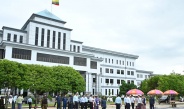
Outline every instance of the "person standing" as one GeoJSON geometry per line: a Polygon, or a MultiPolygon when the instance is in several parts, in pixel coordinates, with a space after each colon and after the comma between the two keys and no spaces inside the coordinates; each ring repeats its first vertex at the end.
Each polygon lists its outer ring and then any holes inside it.
{"type": "Polygon", "coordinates": [[[1,96],[0,103],[0,109],[5,109],[4,97],[1,96]]]}
{"type": "Polygon", "coordinates": [[[144,95],[142,95],[142,109],[146,109],[146,99],[144,95]]]}
{"type": "Polygon", "coordinates": [[[12,109],[15,109],[16,99],[17,99],[17,95],[14,95],[12,101],[12,109]]]}
{"type": "Polygon", "coordinates": [[[45,94],[43,98],[42,97],[41,105],[42,109],[47,109],[48,105],[47,98],[45,94]]]}
{"type": "Polygon", "coordinates": [[[16,99],[17,106],[18,104],[18,109],[22,109],[22,106],[23,96],[21,95],[17,97],[19,98],[16,99]]]}
{"type": "Polygon", "coordinates": [[[138,109],[141,109],[142,105],[142,100],[139,94],[138,97],[137,101],[138,105],[138,109]]]}
{"type": "Polygon", "coordinates": [[[88,103],[88,99],[86,94],[84,97],[85,100],[84,109],[87,109],[88,103]]]}
{"type": "Polygon", "coordinates": [[[126,106],[127,100],[127,94],[124,98],[124,103],[125,109],[127,109],[127,104],[126,106]]]}
{"type": "Polygon", "coordinates": [[[68,109],[73,109],[73,96],[71,95],[69,95],[68,104],[68,109]]]}
{"type": "Polygon", "coordinates": [[[102,109],[106,109],[107,106],[106,103],[105,97],[102,97],[101,104],[102,109]]]}
{"type": "Polygon", "coordinates": [[[67,100],[66,95],[64,95],[63,99],[62,97],[63,105],[63,109],[66,109],[68,98],[67,100]]]}
{"type": "Polygon", "coordinates": [[[32,105],[32,99],[30,95],[27,101],[27,102],[29,105],[29,109],[31,109],[32,105]]]}
{"type": "Polygon", "coordinates": [[[56,97],[56,99],[57,109],[61,109],[61,99],[62,101],[60,94],[56,97]]]}
{"type": "Polygon", "coordinates": [[[130,97],[132,109],[134,109],[135,101],[135,99],[132,94],[130,97]]]}
{"type": "Polygon", "coordinates": [[[92,95],[90,95],[89,99],[90,105],[90,109],[93,109],[93,102],[94,100],[92,95]]]}
{"type": "Polygon", "coordinates": [[[149,99],[150,109],[154,109],[155,100],[153,96],[151,95],[149,99]]]}
{"type": "Polygon", "coordinates": [[[99,103],[100,105],[98,96],[95,96],[95,102],[96,106],[95,104],[95,109],[99,109],[99,103]]]}
{"type": "Polygon", "coordinates": [[[78,93],[76,93],[73,98],[73,103],[74,101],[75,107],[73,108],[78,109],[78,101],[79,103],[78,93]]]}
{"type": "Polygon", "coordinates": [[[120,96],[118,94],[115,100],[116,108],[116,109],[120,109],[120,108],[122,104],[122,100],[120,96]]]}
{"type": "Polygon", "coordinates": [[[130,95],[127,95],[126,106],[127,109],[130,109],[131,101],[130,97],[128,96],[130,95]]]}
{"type": "Polygon", "coordinates": [[[85,101],[84,94],[80,99],[81,109],[84,109],[84,105],[85,101]]]}

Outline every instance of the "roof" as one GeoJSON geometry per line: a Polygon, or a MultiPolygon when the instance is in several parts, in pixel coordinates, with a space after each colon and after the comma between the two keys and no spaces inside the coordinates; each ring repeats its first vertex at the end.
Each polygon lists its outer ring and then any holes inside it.
{"type": "Polygon", "coordinates": [[[35,14],[42,16],[53,19],[62,21],[64,20],[62,20],[58,17],[50,12],[46,9],[42,11],[41,11],[35,14]]]}
{"type": "Polygon", "coordinates": [[[148,73],[153,74],[153,71],[149,71],[141,70],[136,70],[136,72],[144,73],[148,73]]]}
{"type": "Polygon", "coordinates": [[[134,59],[138,59],[139,56],[125,53],[113,51],[104,49],[98,48],[87,46],[82,45],[84,46],[81,48],[85,51],[97,52],[109,54],[114,55],[125,57],[134,59]]]}

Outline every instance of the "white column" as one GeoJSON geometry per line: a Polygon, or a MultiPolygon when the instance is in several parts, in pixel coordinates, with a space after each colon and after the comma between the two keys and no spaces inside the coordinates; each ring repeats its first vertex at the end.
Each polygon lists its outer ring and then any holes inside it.
{"type": "Polygon", "coordinates": [[[90,73],[86,72],[86,82],[85,80],[86,84],[86,92],[89,92],[89,74],[90,73]]]}
{"type": "Polygon", "coordinates": [[[93,92],[92,79],[92,75],[89,71],[88,74],[88,80],[89,92],[91,92],[92,95],[93,92]]]}

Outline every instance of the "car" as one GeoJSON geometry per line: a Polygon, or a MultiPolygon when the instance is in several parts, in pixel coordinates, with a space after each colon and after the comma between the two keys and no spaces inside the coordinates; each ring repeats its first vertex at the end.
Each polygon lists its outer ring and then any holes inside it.
{"type": "Polygon", "coordinates": [[[171,99],[170,96],[166,95],[164,95],[162,96],[158,99],[159,104],[162,103],[169,103],[170,99],[173,100],[174,100],[174,96],[171,96],[171,99]]]}

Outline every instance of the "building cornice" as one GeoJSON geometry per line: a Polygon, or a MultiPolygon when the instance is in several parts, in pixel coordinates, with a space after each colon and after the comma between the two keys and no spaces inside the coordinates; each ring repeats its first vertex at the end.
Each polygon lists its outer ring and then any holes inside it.
{"type": "Polygon", "coordinates": [[[126,66],[125,68],[125,66],[121,66],[111,65],[101,64],[101,66],[106,67],[118,68],[130,70],[137,70],[134,68],[130,68],[126,66]]]}
{"type": "Polygon", "coordinates": [[[20,29],[18,29],[9,27],[3,26],[2,29],[5,30],[5,29],[14,31],[26,33],[28,32],[20,29]]]}
{"type": "Polygon", "coordinates": [[[112,76],[112,75],[101,75],[101,77],[104,77],[104,78],[119,78],[119,79],[127,79],[128,78],[128,79],[136,79],[135,77],[129,77],[129,76],[128,77],[125,77],[125,75],[121,75],[120,77],[118,74],[117,76],[112,76]],[[123,77],[122,76],[123,76],[123,77]]]}
{"type": "Polygon", "coordinates": [[[32,49],[42,51],[46,51],[52,53],[58,53],[63,54],[76,56],[90,58],[93,60],[95,59],[95,61],[99,61],[100,62],[102,61],[101,58],[95,58],[93,54],[80,53],[76,52],[72,52],[65,50],[59,49],[55,49],[44,47],[32,45],[23,43],[19,43],[8,41],[3,40],[1,44],[4,46],[8,46],[7,45],[14,47],[19,47],[27,49],[32,49]]]}
{"type": "Polygon", "coordinates": [[[70,41],[72,42],[82,44],[84,42],[73,40],[70,41]]]}
{"type": "Polygon", "coordinates": [[[86,46],[84,46],[81,48],[85,51],[96,52],[108,54],[112,55],[121,56],[127,58],[138,59],[139,56],[130,54],[123,53],[109,50],[98,48],[86,46]]]}
{"type": "Polygon", "coordinates": [[[137,73],[142,73],[153,74],[153,71],[149,71],[141,70],[136,70],[137,73]]]}

